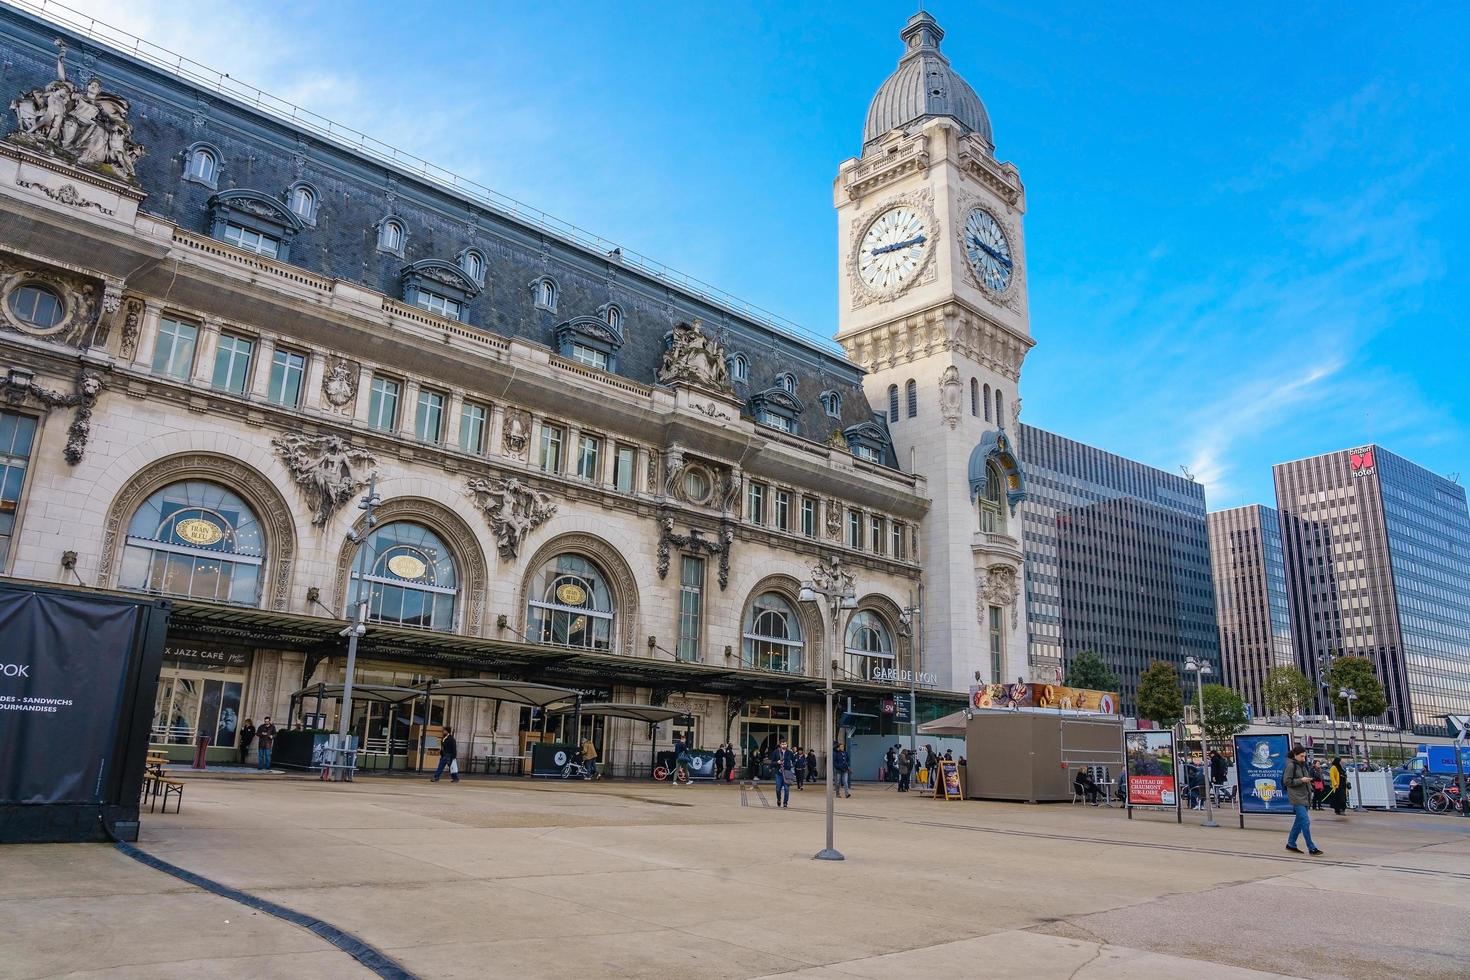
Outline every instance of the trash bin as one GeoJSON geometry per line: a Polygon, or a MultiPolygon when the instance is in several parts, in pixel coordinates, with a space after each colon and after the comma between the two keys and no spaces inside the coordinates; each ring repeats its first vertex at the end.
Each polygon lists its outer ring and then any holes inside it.
{"type": "Polygon", "coordinates": [[[195,753],[192,765],[192,769],[202,770],[207,768],[207,750],[211,743],[211,737],[207,735],[197,735],[196,740],[195,753]]]}

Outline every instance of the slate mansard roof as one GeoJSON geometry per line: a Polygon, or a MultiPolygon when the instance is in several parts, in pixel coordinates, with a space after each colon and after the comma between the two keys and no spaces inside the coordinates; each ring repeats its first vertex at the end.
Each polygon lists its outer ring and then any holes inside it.
{"type": "MultiPolygon", "coordinates": [[[[749,381],[736,387],[743,399],[774,386],[780,372],[794,371],[804,411],[797,417],[798,435],[825,444],[837,430],[875,421],[886,434],[886,422],[870,408],[861,388],[862,370],[838,351],[794,335],[649,268],[592,247],[563,232],[432,180],[260,110],[75,31],[0,5],[0,78],[10,97],[55,80],[57,37],[66,41],[68,77],[101,79],[104,88],[130,100],[135,139],[148,151],[137,163],[137,177],[147,196],[141,209],[196,233],[210,233],[210,199],[219,192],[249,189],[285,204],[291,187],[305,183],[316,195],[316,213],[289,241],[290,263],[398,298],[406,267],[434,259],[454,263],[470,247],[485,259],[483,289],[466,301],[463,321],[470,326],[556,348],[555,327],[578,316],[600,316],[610,303],[623,310],[623,340],[615,373],[653,385],[667,334],[677,322],[698,319],[723,342],[728,355],[745,355],[749,381]],[[219,171],[213,187],[184,177],[191,149],[203,145],[219,154],[219,171]],[[379,225],[392,216],[407,231],[401,256],[379,249],[379,225]],[[547,275],[557,284],[556,312],[535,305],[532,283],[547,275]],[[819,398],[827,390],[841,394],[841,419],[829,418],[819,398]]],[[[7,113],[6,133],[15,127],[7,113]]],[[[897,464],[889,448],[887,465],[897,464]]]]}

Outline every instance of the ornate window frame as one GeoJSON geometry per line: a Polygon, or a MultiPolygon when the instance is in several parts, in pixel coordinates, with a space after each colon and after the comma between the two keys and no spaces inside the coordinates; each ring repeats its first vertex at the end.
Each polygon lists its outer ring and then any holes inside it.
{"type": "Polygon", "coordinates": [[[749,365],[748,358],[743,353],[735,352],[728,357],[728,370],[732,383],[747,384],[749,379],[749,365]]]}
{"type": "Polygon", "coordinates": [[[535,309],[556,313],[560,291],[560,287],[554,278],[549,275],[539,276],[530,283],[532,294],[533,305],[535,309]]]}
{"type": "Polygon", "coordinates": [[[407,222],[398,214],[391,212],[386,214],[373,225],[376,236],[376,252],[392,255],[402,259],[406,253],[406,246],[409,236],[409,227],[407,222]],[[398,240],[396,245],[385,244],[385,236],[386,230],[390,225],[398,229],[398,240]]]}
{"type": "Polygon", "coordinates": [[[222,485],[241,496],[254,510],[265,535],[267,560],[261,592],[262,606],[277,611],[288,611],[297,545],[294,513],[274,483],[254,468],[234,458],[207,453],[191,452],[161,458],[143,468],[127,481],[113,499],[106,516],[97,579],[101,586],[115,589],[128,528],[139,507],[157,490],[181,481],[198,480],[222,485]]]}
{"type": "Polygon", "coordinates": [[[984,434],[972,451],[968,464],[968,480],[972,506],[977,505],[986,492],[992,462],[1005,481],[1005,498],[1012,518],[1018,504],[1027,498],[1024,475],[1018,456],[1005,433],[1000,430],[992,430],[984,434]]]}
{"type": "Polygon", "coordinates": [[[764,416],[772,416],[785,419],[790,425],[789,434],[799,434],[799,417],[805,410],[804,405],[798,397],[778,385],[754,394],[749,400],[749,412],[759,424],[764,416]]]}
{"type": "Polygon", "coordinates": [[[440,259],[424,259],[406,266],[401,273],[403,302],[418,306],[418,295],[423,294],[432,294],[447,298],[457,303],[459,308],[457,320],[466,322],[468,303],[480,293],[480,287],[458,264],[440,259]]]}
{"type": "Polygon", "coordinates": [[[887,465],[891,456],[892,442],[886,430],[873,421],[866,421],[843,429],[841,434],[850,452],[855,456],[862,458],[858,451],[858,447],[864,447],[876,453],[880,464],[887,465]]]}
{"type": "Polygon", "coordinates": [[[314,184],[304,180],[293,181],[286,189],[284,194],[287,210],[294,214],[307,226],[315,226],[321,205],[321,193],[314,184]],[[311,206],[308,213],[304,214],[296,210],[294,206],[294,198],[298,192],[304,192],[310,195],[311,201],[311,206]]]}
{"type": "Polygon", "coordinates": [[[618,370],[619,354],[624,342],[624,335],[598,316],[580,316],[563,321],[555,327],[554,335],[557,353],[564,358],[572,359],[574,345],[581,345],[600,352],[607,357],[607,371],[614,373],[618,370]]]}
{"type": "Polygon", "coordinates": [[[219,185],[219,176],[224,166],[224,157],[218,146],[206,141],[196,141],[185,149],[182,159],[183,164],[181,176],[181,181],[199,184],[213,190],[217,190],[219,185]],[[193,172],[193,164],[196,157],[201,152],[208,154],[213,160],[214,164],[211,174],[208,178],[202,177],[193,172]]]}
{"type": "Polygon", "coordinates": [[[815,604],[800,602],[801,583],[789,574],[776,573],[759,579],[747,593],[742,603],[738,625],[740,642],[739,649],[740,663],[744,665],[744,641],[754,602],[764,594],[775,593],[785,600],[795,612],[804,637],[802,672],[790,676],[814,676],[820,673],[821,658],[826,655],[825,633],[821,614],[815,604]]]}
{"type": "Polygon", "coordinates": [[[254,189],[237,188],[219,192],[209,198],[211,237],[223,241],[225,226],[232,224],[275,239],[281,244],[276,259],[288,262],[291,239],[304,228],[302,219],[276,198],[254,189]]]}
{"type": "Polygon", "coordinates": [[[488,261],[484,250],[477,246],[468,246],[456,254],[456,263],[467,278],[477,286],[483,288],[485,281],[488,261]],[[468,267],[473,259],[478,265],[478,269],[474,270],[468,267]]]}
{"type": "Polygon", "coordinates": [[[524,637],[529,626],[530,587],[536,572],[547,562],[564,553],[577,554],[597,565],[609,582],[613,593],[616,631],[611,652],[631,657],[639,655],[635,640],[639,624],[639,595],[635,577],[631,568],[617,549],[602,539],[587,533],[573,532],[557,536],[544,543],[523,566],[516,594],[516,614],[517,632],[524,637]]]}

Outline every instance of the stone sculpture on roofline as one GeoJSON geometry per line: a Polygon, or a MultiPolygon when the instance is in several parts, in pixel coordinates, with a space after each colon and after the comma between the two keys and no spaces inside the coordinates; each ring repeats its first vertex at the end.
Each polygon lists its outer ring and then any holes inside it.
{"type": "Polygon", "coordinates": [[[57,79],[42,87],[20,95],[9,104],[16,117],[17,129],[7,138],[10,142],[39,151],[102,174],[136,184],[135,162],[147,151],[133,140],[133,129],[127,118],[131,104],[121,96],[103,91],[99,80],[94,78],[81,88],[67,78],[65,64],[66,44],[57,38],[57,79]]]}

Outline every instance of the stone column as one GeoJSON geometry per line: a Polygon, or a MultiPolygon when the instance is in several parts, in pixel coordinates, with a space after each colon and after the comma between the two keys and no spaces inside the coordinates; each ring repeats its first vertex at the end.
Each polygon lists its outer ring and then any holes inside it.
{"type": "Polygon", "coordinates": [[[491,406],[488,426],[486,455],[504,456],[504,448],[502,443],[505,420],[505,409],[502,405],[496,404],[491,406]]]}
{"type": "Polygon", "coordinates": [[[446,415],[442,425],[442,442],[447,448],[460,449],[459,443],[461,423],[461,416],[464,400],[463,393],[453,392],[446,401],[445,410],[446,415]]]}
{"type": "Polygon", "coordinates": [[[373,373],[370,368],[363,366],[360,370],[357,401],[354,416],[356,421],[365,425],[369,420],[369,411],[371,403],[371,388],[373,373]]]}
{"type": "Polygon", "coordinates": [[[133,362],[134,367],[146,370],[151,364],[156,344],[161,317],[161,307],[151,302],[146,302],[133,362]]]}
{"type": "Polygon", "coordinates": [[[401,388],[400,411],[398,422],[397,431],[402,435],[409,438],[416,438],[416,419],[420,386],[417,381],[406,381],[401,388]]]}
{"type": "Polygon", "coordinates": [[[323,410],[331,408],[326,402],[321,389],[325,372],[326,356],[321,354],[309,355],[303,382],[302,409],[323,410]]]}
{"type": "Polygon", "coordinates": [[[217,348],[221,325],[217,318],[207,318],[200,330],[196,344],[192,378],[193,383],[202,387],[209,386],[212,376],[214,359],[217,348]]]}
{"type": "Polygon", "coordinates": [[[254,374],[248,392],[252,398],[263,400],[267,399],[269,382],[275,348],[275,340],[268,338],[260,338],[257,342],[252,367],[254,374]]]}

